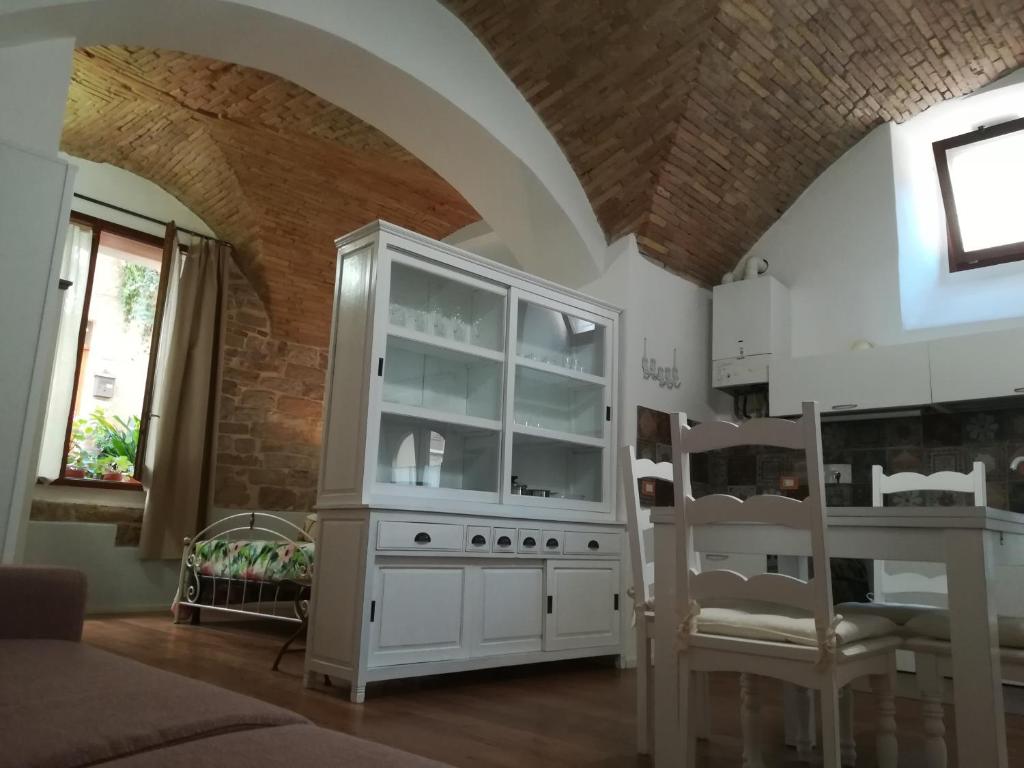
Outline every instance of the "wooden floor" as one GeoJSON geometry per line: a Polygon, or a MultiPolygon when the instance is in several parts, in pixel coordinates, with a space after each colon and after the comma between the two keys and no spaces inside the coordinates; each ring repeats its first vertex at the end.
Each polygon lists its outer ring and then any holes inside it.
{"type": "MultiPolygon", "coordinates": [[[[634,671],[620,671],[602,662],[571,662],[370,685],[366,705],[349,704],[345,689],[322,692],[302,689],[302,653],[287,654],[278,673],[269,669],[287,629],[256,627],[250,623],[208,623],[201,626],[175,625],[164,615],[92,619],[86,623],[85,640],[98,647],[165,669],[253,696],[300,713],[318,724],[466,768],[629,768],[651,764],[634,753],[634,671]]],[[[700,764],[706,768],[739,768],[738,686],[734,677],[721,674],[712,681],[713,738],[700,746],[700,764]]],[[[763,715],[767,765],[799,765],[791,752],[781,748],[781,710],[777,687],[767,681],[763,715]]],[[[922,767],[922,739],[916,702],[899,698],[900,766],[922,767]]],[[[856,700],[858,765],[875,765],[872,737],[873,698],[859,693],[856,700]]],[[[1010,765],[1024,765],[1024,717],[1008,716],[1010,765]]],[[[950,766],[955,765],[952,714],[947,708],[947,727],[950,731],[950,766]]]]}

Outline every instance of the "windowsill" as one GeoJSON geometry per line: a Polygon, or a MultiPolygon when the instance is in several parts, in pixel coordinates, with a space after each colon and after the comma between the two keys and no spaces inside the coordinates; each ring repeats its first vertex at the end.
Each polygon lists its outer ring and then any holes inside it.
{"type": "Polygon", "coordinates": [[[133,479],[121,481],[109,481],[89,479],[69,478],[59,478],[52,481],[49,485],[56,486],[68,486],[80,489],[88,488],[93,489],[144,492],[142,484],[137,480],[133,479]]]}

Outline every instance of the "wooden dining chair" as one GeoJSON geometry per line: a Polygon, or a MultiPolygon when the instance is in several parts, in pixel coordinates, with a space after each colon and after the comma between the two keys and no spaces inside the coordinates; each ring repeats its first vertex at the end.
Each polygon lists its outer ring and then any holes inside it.
{"type": "MultiPolygon", "coordinates": [[[[883,617],[864,615],[846,618],[833,612],[827,539],[819,407],[805,402],[801,420],[753,419],[741,425],[716,421],[689,428],[681,414],[672,416],[673,465],[675,494],[676,586],[678,697],[677,738],[671,746],[680,753],[675,765],[694,765],[695,741],[689,714],[695,672],[728,671],[741,674],[741,718],[745,767],[758,768],[764,765],[758,728],[758,680],[765,676],[819,692],[823,760],[826,768],[840,768],[844,751],[848,762],[854,757],[851,733],[841,739],[841,728],[840,691],[856,678],[869,677],[878,698],[877,749],[881,768],[893,768],[898,760],[894,712],[895,649],[903,643],[894,624],[883,617]],[[805,451],[809,493],[805,500],[758,494],[743,501],[731,495],[711,494],[696,500],[688,490],[691,455],[742,445],[770,446],[805,451]],[[770,572],[747,578],[730,570],[696,570],[694,531],[709,526],[739,522],[780,526],[806,531],[814,576],[807,580],[770,572]]],[[[810,697],[799,698],[807,707],[810,697]]]]}
{"type": "MultiPolygon", "coordinates": [[[[648,459],[637,459],[634,445],[622,447],[620,455],[620,473],[625,495],[632,578],[632,584],[627,591],[634,604],[634,622],[637,652],[637,750],[639,754],[650,754],[653,742],[654,674],[653,662],[654,612],[654,588],[653,525],[650,518],[650,508],[641,505],[639,493],[639,481],[647,479],[671,483],[673,479],[673,466],[671,462],[654,462],[648,459]]],[[[704,737],[709,729],[710,717],[706,676],[700,676],[697,698],[703,702],[702,715],[698,720],[698,738],[704,737]]]]}
{"type": "MultiPolygon", "coordinates": [[[[906,636],[905,649],[914,654],[915,672],[922,703],[921,709],[926,742],[926,765],[930,768],[944,768],[947,764],[943,702],[945,679],[952,678],[950,617],[947,610],[878,599],[897,593],[886,589],[890,570],[914,567],[912,563],[876,561],[875,578],[877,584],[875,602],[863,609],[887,616],[902,624],[906,636]]],[[[945,471],[927,475],[906,472],[887,476],[881,466],[872,466],[873,506],[883,507],[885,496],[891,493],[925,491],[948,491],[969,494],[975,506],[987,506],[985,465],[975,461],[970,473],[945,471]]],[[[1004,679],[1024,682],[1024,619],[1000,616],[998,620],[998,633],[1004,679]]],[[[838,607],[848,611],[857,610],[846,604],[838,607]]]]}

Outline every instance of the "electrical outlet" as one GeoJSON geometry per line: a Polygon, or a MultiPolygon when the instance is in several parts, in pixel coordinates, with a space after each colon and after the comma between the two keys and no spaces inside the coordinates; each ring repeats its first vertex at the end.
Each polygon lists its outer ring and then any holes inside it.
{"type": "Polygon", "coordinates": [[[826,484],[848,484],[852,482],[852,468],[851,464],[824,464],[824,474],[826,484]]]}

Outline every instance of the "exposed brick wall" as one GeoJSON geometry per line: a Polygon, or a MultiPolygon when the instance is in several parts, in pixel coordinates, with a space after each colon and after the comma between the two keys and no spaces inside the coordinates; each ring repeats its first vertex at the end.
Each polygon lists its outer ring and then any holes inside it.
{"type": "Polygon", "coordinates": [[[972,92],[1024,63],[1024,0],[594,0],[585,4],[559,0],[442,0],[481,40],[540,115],[571,161],[610,240],[635,231],[642,250],[671,268],[704,284],[715,284],[821,172],[876,125],[887,120],[902,121],[940,101],[972,92]]]}
{"type": "Polygon", "coordinates": [[[229,278],[214,490],[214,503],[217,507],[278,510],[310,510],[315,500],[327,355],[326,346],[305,345],[273,335],[269,318],[260,297],[239,269],[232,265],[229,278]]]}
{"type": "Polygon", "coordinates": [[[63,150],[96,162],[109,162],[155,182],[199,215],[223,238],[235,244],[242,268],[267,306],[275,338],[316,346],[328,343],[334,276],[334,239],[380,217],[439,239],[480,218],[449,184],[383,133],[300,87],[268,73],[178,52],[115,46],[102,46],[76,50],[62,141],[63,150]]]}
{"type": "MultiPolygon", "coordinates": [[[[116,526],[115,535],[115,547],[137,547],[140,539],[143,511],[142,507],[124,507],[112,504],[91,504],[78,501],[68,501],[36,498],[32,501],[30,515],[31,521],[112,524],[116,526]]],[[[135,493],[130,490],[118,493],[135,493]]]]}

